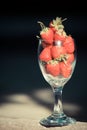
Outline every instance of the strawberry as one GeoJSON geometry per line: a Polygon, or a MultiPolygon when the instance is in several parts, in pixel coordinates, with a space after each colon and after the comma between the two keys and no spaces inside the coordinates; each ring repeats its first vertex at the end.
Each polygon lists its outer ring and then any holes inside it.
{"type": "Polygon", "coordinates": [[[61,40],[59,41],[64,42],[66,37],[66,33],[65,32],[61,30],[61,31],[63,32],[59,32],[60,30],[58,31],[56,31],[54,35],[54,41],[56,41],[61,40]]]}
{"type": "Polygon", "coordinates": [[[52,63],[46,64],[46,69],[47,73],[51,74],[53,76],[58,76],[60,74],[60,70],[59,63],[58,62],[54,62],[52,63]]]}
{"type": "Polygon", "coordinates": [[[41,52],[39,55],[39,59],[42,61],[46,62],[52,59],[51,56],[51,52],[50,47],[45,47],[41,52]]]}
{"type": "Polygon", "coordinates": [[[43,43],[41,43],[43,48],[47,47],[51,47],[52,45],[49,44],[44,41],[41,42],[43,43]]]}
{"type": "Polygon", "coordinates": [[[66,51],[64,47],[63,46],[59,46],[55,45],[56,46],[52,46],[51,51],[52,58],[55,58],[53,59],[58,58],[63,54],[66,54],[66,51]]]}
{"type": "Polygon", "coordinates": [[[46,26],[41,22],[37,22],[39,23],[40,23],[40,24],[42,28],[41,32],[40,30],[40,35],[43,41],[44,41],[49,44],[53,44],[53,38],[54,34],[52,29],[48,27],[44,27],[46,26]]]}
{"type": "Polygon", "coordinates": [[[51,44],[53,43],[53,33],[52,29],[48,28],[45,29],[40,32],[41,37],[46,43],[51,44]]]}
{"type": "Polygon", "coordinates": [[[67,63],[66,65],[64,62],[60,62],[60,68],[61,74],[64,78],[68,78],[71,74],[72,72],[72,68],[71,64],[67,63]]]}
{"type": "Polygon", "coordinates": [[[54,33],[57,29],[57,26],[54,25],[52,20],[49,25],[49,26],[53,31],[54,33]]]}
{"type": "Polygon", "coordinates": [[[69,53],[73,53],[75,49],[74,43],[74,39],[70,36],[67,36],[65,41],[64,41],[63,45],[66,49],[68,54],[69,53]]]}
{"type": "Polygon", "coordinates": [[[67,54],[67,63],[72,63],[74,61],[75,57],[73,53],[69,54],[67,54]]]}

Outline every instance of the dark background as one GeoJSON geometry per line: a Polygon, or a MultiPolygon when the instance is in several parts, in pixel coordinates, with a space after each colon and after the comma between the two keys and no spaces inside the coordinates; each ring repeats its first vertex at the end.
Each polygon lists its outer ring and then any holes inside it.
{"type": "Polygon", "coordinates": [[[0,104],[7,102],[10,102],[5,99],[5,95],[16,93],[20,93],[31,94],[31,97],[34,89],[37,89],[45,87],[49,87],[49,86],[45,81],[42,76],[38,65],[37,58],[37,53],[38,41],[35,35],[39,35],[40,27],[37,23],[37,21],[41,21],[45,23],[44,24],[48,26],[49,22],[57,17],[67,18],[67,19],[64,23],[65,29],[67,33],[72,35],[74,38],[76,43],[77,53],[77,62],[74,74],[70,80],[66,85],[64,89],[64,101],[66,101],[80,105],[82,108],[80,113],[77,113],[76,118],[80,121],[87,121],[87,76],[86,78],[87,70],[87,16],[86,5],[84,1],[76,4],[74,1],[65,2],[63,1],[58,2],[54,1],[34,1],[30,2],[22,1],[18,3],[18,2],[15,1],[2,3],[0,5],[0,57],[0,104]]]}

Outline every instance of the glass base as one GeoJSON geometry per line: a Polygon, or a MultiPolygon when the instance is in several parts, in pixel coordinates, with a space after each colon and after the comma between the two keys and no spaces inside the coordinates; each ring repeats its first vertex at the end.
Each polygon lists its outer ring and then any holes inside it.
{"type": "Polygon", "coordinates": [[[55,115],[53,114],[50,116],[46,118],[44,118],[40,120],[40,124],[47,127],[52,127],[61,126],[65,126],[71,124],[75,124],[76,122],[77,121],[73,118],[67,116],[63,113],[61,114],[55,115]]]}

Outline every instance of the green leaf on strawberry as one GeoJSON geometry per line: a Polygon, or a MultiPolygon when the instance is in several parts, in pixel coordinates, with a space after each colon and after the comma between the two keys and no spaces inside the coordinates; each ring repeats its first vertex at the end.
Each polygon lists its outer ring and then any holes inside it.
{"type": "Polygon", "coordinates": [[[63,19],[63,21],[61,17],[56,17],[56,19],[53,19],[49,24],[49,26],[54,32],[60,29],[60,28],[63,29],[64,29],[64,27],[62,23],[62,22],[66,20],[67,19],[63,19]]]}

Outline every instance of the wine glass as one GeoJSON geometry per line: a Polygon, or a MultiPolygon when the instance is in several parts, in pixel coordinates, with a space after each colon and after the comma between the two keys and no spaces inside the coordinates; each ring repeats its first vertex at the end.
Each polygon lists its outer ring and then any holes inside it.
{"type": "MultiPolygon", "coordinates": [[[[70,39],[69,39],[64,42],[60,41],[62,40],[58,40],[52,43],[54,44],[52,45],[45,44],[44,40],[41,38],[39,38],[38,51],[38,61],[41,72],[44,78],[49,85],[50,85],[54,95],[54,106],[52,114],[47,117],[44,118],[40,120],[40,124],[47,127],[56,126],[63,126],[76,123],[76,120],[73,118],[66,115],[63,110],[62,97],[62,92],[65,85],[70,79],[74,71],[76,63],[76,51],[75,40],[70,40],[73,41],[68,44],[68,43],[70,39]],[[57,49],[58,49],[59,54],[58,52],[59,57],[57,56],[56,58],[57,49]],[[64,49],[65,47],[67,51],[62,50],[64,49]],[[51,57],[55,57],[55,58],[51,58],[51,57]]],[[[71,36],[67,36],[67,38],[72,38],[71,36]]]]}

